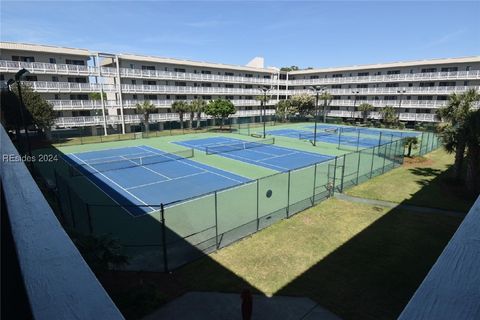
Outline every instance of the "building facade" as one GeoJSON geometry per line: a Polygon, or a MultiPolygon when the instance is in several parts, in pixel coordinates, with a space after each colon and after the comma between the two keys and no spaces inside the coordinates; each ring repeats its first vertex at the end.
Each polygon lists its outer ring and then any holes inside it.
{"type": "Polygon", "coordinates": [[[94,135],[108,132],[128,132],[136,130],[143,117],[135,109],[136,104],[146,100],[151,101],[158,109],[158,113],[152,114],[149,121],[161,123],[167,121],[178,120],[178,115],[171,112],[171,103],[177,100],[189,101],[198,98],[206,100],[221,98],[232,100],[238,111],[233,117],[250,117],[260,115],[262,88],[269,89],[266,114],[273,114],[276,102],[294,95],[304,93],[314,94],[309,87],[320,86],[333,96],[327,116],[358,120],[363,117],[356,107],[365,102],[372,104],[375,108],[368,117],[377,119],[381,118],[380,109],[387,105],[395,107],[401,121],[410,122],[437,122],[435,110],[446,103],[449,95],[454,92],[463,92],[471,88],[480,89],[480,57],[454,58],[391,63],[337,68],[314,69],[283,72],[276,68],[264,68],[262,58],[246,66],[231,65],[127,54],[108,54],[82,49],[4,42],[0,42],[0,81],[5,82],[12,78],[18,70],[25,68],[31,73],[22,79],[36,91],[41,93],[54,107],[57,114],[55,126],[59,128],[89,127],[94,135]]]}

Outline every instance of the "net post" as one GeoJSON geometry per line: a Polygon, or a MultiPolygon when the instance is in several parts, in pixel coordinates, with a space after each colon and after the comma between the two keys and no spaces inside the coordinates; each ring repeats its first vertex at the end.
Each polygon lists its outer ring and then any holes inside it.
{"type": "Polygon", "coordinates": [[[216,249],[220,248],[219,247],[218,236],[218,213],[217,196],[217,191],[215,191],[214,194],[214,199],[215,211],[214,209],[215,217],[215,237],[216,249]]]}
{"type": "Polygon", "coordinates": [[[161,234],[162,240],[163,258],[164,268],[164,272],[168,272],[169,271],[168,264],[167,250],[166,237],[166,231],[165,220],[164,207],[163,203],[160,204],[161,222],[161,234]]]}
{"type": "Polygon", "coordinates": [[[93,233],[93,229],[92,218],[91,214],[90,205],[87,203],[85,203],[85,207],[87,215],[88,226],[89,230],[89,234],[92,235],[93,233]]]}
{"type": "Polygon", "coordinates": [[[289,170],[288,173],[288,181],[287,198],[287,202],[286,213],[286,217],[289,218],[289,214],[290,198],[290,188],[291,174],[291,170],[289,170]]]}
{"type": "Polygon", "coordinates": [[[332,186],[332,190],[330,196],[333,196],[335,192],[336,184],[336,176],[337,162],[338,156],[335,157],[334,166],[333,181],[332,186]]]}
{"type": "Polygon", "coordinates": [[[371,168],[370,173],[370,179],[372,178],[373,172],[374,161],[375,153],[375,148],[379,149],[378,148],[380,147],[373,147],[372,154],[371,168]]]}
{"type": "Polygon", "coordinates": [[[312,201],[312,207],[315,203],[315,197],[316,183],[317,167],[318,163],[317,162],[314,166],[314,179],[313,184],[312,201]]]}
{"type": "Polygon", "coordinates": [[[259,179],[256,180],[257,185],[256,202],[256,212],[257,228],[257,232],[259,229],[259,179]]]}

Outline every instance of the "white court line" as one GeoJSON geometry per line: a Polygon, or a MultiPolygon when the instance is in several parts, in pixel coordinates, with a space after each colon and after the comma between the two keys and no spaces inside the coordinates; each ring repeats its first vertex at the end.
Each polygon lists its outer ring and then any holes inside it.
{"type": "MultiPolygon", "coordinates": [[[[120,155],[110,156],[95,158],[85,160],[88,161],[93,161],[105,159],[119,157],[134,156],[145,154],[145,155],[149,153],[143,152],[139,153],[126,154],[120,155]]],[[[108,160],[107,162],[109,162],[108,160]]]]}
{"type": "MultiPolygon", "coordinates": [[[[231,153],[233,152],[223,153],[225,154],[229,154],[230,156],[230,157],[242,159],[247,160],[249,161],[241,161],[244,162],[250,163],[252,162],[257,163],[261,163],[262,160],[255,160],[248,158],[247,158],[233,154],[231,153]]],[[[266,165],[279,168],[283,170],[288,170],[290,169],[279,166],[267,163],[264,164],[266,165]]]]}
{"type": "Polygon", "coordinates": [[[262,161],[278,158],[289,156],[296,154],[300,154],[300,152],[293,152],[291,153],[282,155],[278,155],[262,159],[261,161],[262,161]]]}
{"type": "Polygon", "coordinates": [[[142,203],[153,211],[157,210],[152,207],[148,206],[148,204],[143,201],[139,198],[131,193],[113,180],[103,174],[94,168],[84,161],[74,154],[71,155],[73,156],[82,162],[86,165],[90,167],[95,171],[107,179],[120,188],[142,203]]]}
{"type": "Polygon", "coordinates": [[[202,174],[209,173],[208,171],[202,171],[204,172],[200,172],[183,176],[175,178],[172,178],[169,180],[158,181],[149,183],[126,188],[128,190],[135,189],[151,185],[160,184],[162,183],[180,179],[187,178],[198,175],[202,174]]]}
{"type": "Polygon", "coordinates": [[[143,164],[139,165],[135,162],[129,159],[122,156],[120,157],[125,158],[123,159],[127,160],[137,165],[137,166],[152,172],[160,176],[169,179],[167,180],[171,180],[171,178],[156,171],[149,168],[144,165],[143,164]]]}
{"type": "MultiPolygon", "coordinates": [[[[184,159],[179,160],[177,159],[173,159],[179,161],[184,164],[195,168],[198,169],[205,171],[207,171],[211,173],[222,177],[239,183],[243,183],[244,182],[228,177],[218,173],[207,170],[203,168],[199,167],[189,163],[181,161],[184,159]]],[[[142,147],[138,147],[141,148],[144,150],[156,153],[157,154],[161,154],[157,152],[152,150],[145,149],[142,147]]]]}

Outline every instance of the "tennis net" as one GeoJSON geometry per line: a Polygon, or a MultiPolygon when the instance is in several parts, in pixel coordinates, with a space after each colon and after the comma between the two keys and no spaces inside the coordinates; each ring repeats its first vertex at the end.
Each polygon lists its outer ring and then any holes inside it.
{"type": "Polygon", "coordinates": [[[247,142],[227,144],[220,144],[208,146],[204,149],[207,155],[222,153],[237,151],[247,149],[261,147],[268,145],[271,145],[275,143],[275,138],[271,138],[252,142],[247,142]]]}
{"type": "Polygon", "coordinates": [[[130,157],[127,155],[123,156],[124,159],[118,159],[106,161],[104,160],[90,161],[86,161],[83,163],[72,163],[72,159],[67,159],[66,161],[69,165],[70,173],[72,176],[76,176],[90,174],[95,174],[101,172],[124,169],[147,165],[172,161],[176,161],[188,158],[192,158],[194,155],[194,150],[192,149],[169,153],[164,153],[139,157],[130,157]]]}
{"type": "MultiPolygon", "coordinates": [[[[337,134],[338,130],[339,129],[325,129],[316,133],[316,137],[319,137],[333,135],[337,134]]],[[[314,133],[300,133],[299,135],[299,139],[302,140],[311,140],[315,137],[314,133]]]]}
{"type": "Polygon", "coordinates": [[[341,127],[341,131],[344,132],[357,132],[359,129],[355,127],[341,127]]]}

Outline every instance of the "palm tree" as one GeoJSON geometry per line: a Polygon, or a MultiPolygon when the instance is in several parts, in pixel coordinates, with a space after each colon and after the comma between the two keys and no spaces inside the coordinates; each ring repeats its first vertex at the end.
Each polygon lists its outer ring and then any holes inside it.
{"type": "Polygon", "coordinates": [[[466,92],[461,94],[454,93],[450,95],[448,104],[444,107],[439,109],[437,113],[443,123],[440,127],[440,133],[445,150],[450,153],[455,153],[454,172],[454,176],[458,181],[461,177],[462,170],[466,148],[466,130],[465,121],[469,116],[473,109],[474,103],[479,100],[480,97],[478,93],[475,89],[471,89],[466,92]]]}
{"type": "Polygon", "coordinates": [[[408,151],[407,156],[410,157],[411,157],[411,154],[412,148],[416,148],[418,145],[418,138],[416,137],[408,137],[404,139],[404,146],[407,147],[408,147],[408,151]]]}
{"type": "Polygon", "coordinates": [[[189,111],[188,110],[188,103],[184,101],[176,101],[172,103],[172,110],[174,113],[178,113],[180,122],[180,128],[183,129],[183,121],[185,112],[189,111]]]}
{"type": "Polygon", "coordinates": [[[149,118],[150,114],[155,112],[156,108],[154,104],[153,104],[149,101],[143,101],[143,103],[137,103],[135,106],[137,111],[144,116],[144,119],[143,119],[146,132],[147,134],[149,131],[149,118]]]}
{"type": "Polygon", "coordinates": [[[358,110],[362,112],[363,118],[363,123],[366,123],[367,121],[368,116],[370,112],[374,109],[374,106],[368,103],[363,103],[358,106],[358,110]]]}
{"type": "Polygon", "coordinates": [[[326,123],[326,120],[327,112],[332,100],[333,100],[333,96],[329,93],[330,92],[324,91],[320,96],[319,98],[324,101],[322,113],[323,115],[323,122],[326,123]]]}
{"type": "Polygon", "coordinates": [[[393,106],[386,106],[382,108],[381,112],[383,120],[384,123],[389,126],[394,124],[397,123],[398,119],[395,109],[393,106]]]}
{"type": "Polygon", "coordinates": [[[288,118],[288,116],[296,113],[296,109],[294,108],[290,102],[290,100],[281,100],[277,102],[276,107],[276,117],[277,115],[282,122],[282,120],[286,121],[288,118]]]}
{"type": "Polygon", "coordinates": [[[190,111],[192,112],[192,116],[195,112],[196,114],[196,122],[197,120],[196,127],[197,129],[200,128],[201,115],[205,108],[207,104],[207,103],[205,100],[201,99],[196,99],[191,102],[190,103],[190,111]]]}
{"type": "Polygon", "coordinates": [[[466,185],[468,190],[476,197],[480,192],[480,109],[475,111],[470,113],[470,114],[466,120],[466,134],[467,156],[467,162],[466,185]]]}

